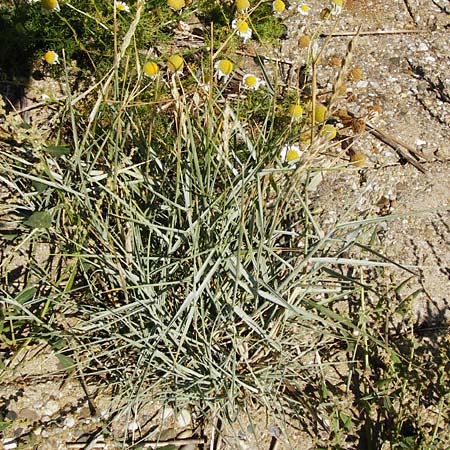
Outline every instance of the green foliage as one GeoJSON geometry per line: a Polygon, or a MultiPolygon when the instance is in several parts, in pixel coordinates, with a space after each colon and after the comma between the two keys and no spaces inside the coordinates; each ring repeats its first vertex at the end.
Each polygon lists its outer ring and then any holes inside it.
{"type": "MultiPolygon", "coordinates": [[[[409,298],[399,299],[401,287],[382,290],[377,283],[383,261],[375,246],[376,225],[342,221],[324,230],[311,209],[309,191],[317,172],[315,156],[328,152],[330,143],[318,135],[320,128],[316,125],[304,156],[296,166],[281,161],[282,146],[296,142],[312,127],[309,114],[294,122],[287,112],[291,103],[306,103],[296,88],[282,93],[275,68],[259,57],[253,62],[267,85],[258,91],[247,91],[240,86],[242,74],[236,70],[229,81],[219,80],[211,73],[213,53],[219,50],[238,66],[243,57],[234,52],[243,40],[232,34],[233,7],[225,2],[197,2],[176,14],[162,1],[147,1],[142,16],[135,16],[140,3],[130,4],[131,12],[113,12],[113,2],[80,0],[61,4],[61,11],[45,15],[38,5],[1,6],[8,36],[16,29],[25,36],[27,74],[49,48],[65,56],[66,63],[52,72],[75,90],[58,109],[58,118],[40,146],[34,145],[30,130],[27,140],[4,148],[0,162],[3,176],[18,197],[11,208],[23,219],[23,211],[35,211],[26,219],[18,221],[14,244],[19,248],[30,243],[28,267],[34,285],[13,291],[6,275],[2,287],[6,307],[1,310],[1,340],[13,349],[39,338],[50,343],[65,371],[82,370],[104,386],[115,388],[122,409],[134,410],[151,399],[182,406],[189,404],[205,417],[213,410],[224,421],[249,405],[265,406],[274,416],[293,418],[314,437],[316,448],[381,448],[388,441],[392,448],[432,448],[443,433],[422,420],[421,400],[427,395],[426,408],[448,407],[449,374],[448,344],[429,361],[413,332],[409,298]],[[203,42],[178,49],[176,29],[195,11],[203,27],[203,42]],[[348,258],[349,275],[330,261],[352,250],[351,244],[364,254],[359,261],[348,258]],[[37,262],[36,250],[41,244],[51,245],[58,269],[37,262]],[[174,52],[182,54],[186,62],[183,73],[171,74],[163,65],[174,52]],[[409,334],[397,337],[385,318],[401,313],[409,334]],[[148,58],[159,64],[160,72],[154,79],[142,75],[142,65],[148,58]],[[76,92],[74,78],[90,75],[93,82],[84,92],[76,92]],[[374,260],[375,270],[357,273],[361,261],[374,260]],[[77,317],[73,326],[64,319],[77,317]],[[67,63],[75,59],[78,71],[67,63]]],[[[280,37],[284,29],[278,18],[272,17],[270,3],[263,2],[250,15],[258,39],[270,42],[280,37]]]]}

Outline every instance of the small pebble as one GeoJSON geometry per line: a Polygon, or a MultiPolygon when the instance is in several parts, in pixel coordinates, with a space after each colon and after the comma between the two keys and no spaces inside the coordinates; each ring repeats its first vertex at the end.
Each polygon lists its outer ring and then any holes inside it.
{"type": "Polygon", "coordinates": [[[179,427],[182,428],[188,427],[191,423],[191,415],[188,409],[182,409],[178,415],[176,420],[179,427]]]}
{"type": "Polygon", "coordinates": [[[165,420],[171,417],[173,414],[174,413],[173,408],[172,408],[168,406],[164,406],[162,409],[161,419],[164,420],[165,420]]]}
{"type": "Polygon", "coordinates": [[[76,425],[75,424],[76,422],[73,416],[68,416],[64,421],[64,426],[68,428],[71,428],[76,425]]]}
{"type": "Polygon", "coordinates": [[[19,416],[21,419],[25,419],[33,421],[37,421],[39,419],[39,415],[34,409],[28,408],[22,408],[19,412],[19,416]]]}
{"type": "Polygon", "coordinates": [[[88,406],[85,406],[80,409],[79,409],[78,413],[81,419],[82,418],[88,418],[92,415],[91,414],[90,410],[88,406]]]}
{"type": "Polygon", "coordinates": [[[3,440],[3,449],[6,450],[11,450],[17,448],[17,442],[13,439],[8,438],[3,440]]]}
{"type": "Polygon", "coordinates": [[[134,421],[131,421],[128,425],[128,429],[130,432],[134,432],[138,430],[139,429],[139,425],[138,422],[134,421]]]}
{"type": "Polygon", "coordinates": [[[415,142],[417,146],[422,146],[427,144],[427,141],[423,140],[419,138],[415,140],[417,141],[415,142]]]}
{"type": "Polygon", "coordinates": [[[43,409],[43,414],[48,416],[52,416],[54,414],[59,411],[59,404],[57,401],[53,400],[48,400],[50,401],[47,401],[43,409]]]}

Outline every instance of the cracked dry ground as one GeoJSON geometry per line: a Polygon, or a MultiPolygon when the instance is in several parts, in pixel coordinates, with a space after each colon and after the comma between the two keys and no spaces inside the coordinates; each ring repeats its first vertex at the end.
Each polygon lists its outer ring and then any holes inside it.
{"type": "MultiPolygon", "coordinates": [[[[382,108],[382,115],[373,122],[376,127],[419,152],[422,172],[399,156],[396,152],[369,133],[364,133],[354,145],[367,157],[362,168],[327,172],[312,196],[325,230],[338,219],[350,221],[369,214],[400,215],[398,219],[384,221],[379,228],[380,252],[410,271],[399,268],[387,268],[382,283],[400,284],[404,279],[411,278],[400,295],[406,296],[416,291],[413,304],[417,330],[425,337],[447,330],[450,322],[450,217],[449,213],[450,197],[449,169],[450,165],[450,4],[444,0],[383,0],[349,0],[324,54],[324,60],[345,55],[351,33],[361,27],[362,32],[354,51],[352,67],[362,69],[362,78],[349,84],[346,107],[357,116],[363,118],[374,104],[382,108]]],[[[4,377],[0,391],[10,418],[18,419],[13,433],[18,436],[27,429],[34,430],[34,443],[21,448],[62,449],[85,433],[96,433],[99,426],[85,401],[85,393],[79,383],[70,379],[64,383],[48,375],[58,368],[58,360],[44,348],[36,347],[17,357],[17,366],[4,377]]],[[[271,438],[270,426],[263,414],[252,416],[252,426],[257,432],[248,432],[249,426],[243,418],[237,438],[224,442],[223,449],[269,449],[271,438]]],[[[317,21],[317,15],[306,18],[287,17],[288,36],[275,56],[295,60],[298,50],[297,41],[307,23],[317,21]]],[[[289,444],[279,441],[278,450],[295,447],[299,450],[315,448],[310,435],[292,429],[289,444]]],[[[101,396],[97,401],[98,410],[107,410],[114,401],[101,396]]],[[[114,425],[119,433],[124,425],[123,418],[114,425]]],[[[310,1],[312,7],[323,6],[325,2],[310,1]]],[[[151,417],[154,411],[143,411],[143,416],[151,417]]],[[[324,80],[328,77],[330,69],[324,69],[324,80]]],[[[344,151],[339,157],[348,158],[344,151]]]]}

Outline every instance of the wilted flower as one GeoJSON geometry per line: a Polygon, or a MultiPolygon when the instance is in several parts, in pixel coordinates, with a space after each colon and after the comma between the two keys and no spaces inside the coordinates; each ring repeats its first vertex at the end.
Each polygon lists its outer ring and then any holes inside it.
{"type": "Polygon", "coordinates": [[[59,64],[59,58],[57,53],[51,50],[49,50],[44,54],[44,58],[47,63],[51,65],[58,64],[59,64]]]}
{"type": "Polygon", "coordinates": [[[155,79],[159,72],[159,68],[157,64],[158,63],[152,62],[154,61],[150,61],[146,63],[145,63],[143,67],[143,73],[153,79],[154,77],[155,79]]]}
{"type": "Polygon", "coordinates": [[[342,11],[343,4],[343,0],[331,0],[331,11],[330,11],[332,15],[337,15],[341,13],[342,11]]]}
{"type": "Polygon", "coordinates": [[[232,22],[232,28],[237,31],[236,32],[237,35],[243,38],[243,40],[244,44],[245,44],[247,40],[251,38],[252,34],[252,31],[248,24],[245,20],[240,20],[234,19],[232,22]]]}
{"type": "Polygon", "coordinates": [[[186,0],[167,0],[167,3],[169,7],[176,11],[179,11],[186,6],[185,1],[186,0]]]}
{"type": "Polygon", "coordinates": [[[327,116],[328,110],[326,106],[320,103],[317,103],[315,106],[314,116],[315,122],[323,122],[326,120],[327,116]]]}
{"type": "Polygon", "coordinates": [[[282,0],[274,0],[272,4],[273,13],[280,14],[285,10],[286,5],[285,4],[282,0]]]}
{"type": "Polygon", "coordinates": [[[233,70],[233,63],[230,61],[226,59],[222,60],[220,60],[215,63],[216,74],[219,79],[224,78],[224,81],[227,81],[230,75],[233,70]]]}
{"type": "Polygon", "coordinates": [[[237,13],[241,13],[247,11],[250,6],[250,4],[249,0],[236,0],[235,4],[237,13]]]}
{"type": "Polygon", "coordinates": [[[337,134],[337,130],[336,129],[333,125],[329,124],[324,124],[320,131],[320,135],[325,137],[327,140],[331,140],[335,138],[337,134]]]}
{"type": "Polygon", "coordinates": [[[291,104],[289,108],[289,113],[291,117],[295,120],[297,120],[301,118],[303,113],[303,109],[301,105],[299,104],[291,104]]]}
{"type": "Polygon", "coordinates": [[[297,145],[289,145],[287,144],[282,147],[281,154],[280,154],[282,162],[286,162],[290,164],[292,164],[298,161],[302,154],[302,153],[299,146],[297,145]]]}
{"type": "Polygon", "coordinates": [[[245,89],[254,90],[258,90],[260,86],[264,84],[264,81],[263,81],[254,75],[252,74],[245,74],[243,78],[242,84],[245,89]]]}
{"type": "Polygon", "coordinates": [[[41,6],[44,11],[45,12],[50,13],[56,11],[60,11],[58,0],[41,0],[41,6]]]}
{"type": "Polygon", "coordinates": [[[124,2],[122,1],[116,1],[115,3],[115,7],[117,11],[124,12],[129,12],[130,10],[129,6],[124,2]]]}
{"type": "Polygon", "coordinates": [[[183,70],[184,64],[184,59],[179,55],[173,55],[168,59],[167,64],[168,69],[173,72],[179,72],[183,70]]]}

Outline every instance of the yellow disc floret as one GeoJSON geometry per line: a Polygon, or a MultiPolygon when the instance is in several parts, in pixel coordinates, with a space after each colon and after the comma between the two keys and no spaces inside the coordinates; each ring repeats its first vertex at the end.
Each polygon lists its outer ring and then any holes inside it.
{"type": "Polygon", "coordinates": [[[256,76],[252,75],[248,75],[244,77],[244,83],[247,87],[252,88],[254,88],[256,85],[258,80],[257,80],[256,76]]]}
{"type": "Polygon", "coordinates": [[[335,138],[337,134],[337,130],[336,129],[333,125],[329,124],[324,124],[320,132],[320,134],[326,138],[326,139],[331,140],[335,138]]]}
{"type": "Polygon", "coordinates": [[[185,1],[183,0],[167,0],[167,3],[169,7],[176,11],[179,11],[186,6],[185,1]]]}
{"type": "Polygon", "coordinates": [[[272,6],[274,12],[277,13],[282,13],[285,9],[286,5],[285,4],[282,0],[274,0],[272,6]]]}
{"type": "Polygon", "coordinates": [[[157,64],[154,62],[150,61],[146,63],[145,63],[143,67],[143,70],[146,75],[150,77],[154,77],[158,74],[159,70],[159,68],[157,64]]]}
{"type": "Polygon", "coordinates": [[[242,34],[246,34],[248,32],[249,28],[249,26],[247,22],[242,20],[236,22],[236,28],[238,32],[242,34]]]}
{"type": "Polygon", "coordinates": [[[41,7],[42,7],[44,11],[48,12],[59,11],[59,7],[58,0],[41,0],[41,7]]]}
{"type": "Polygon", "coordinates": [[[230,74],[232,72],[233,68],[233,64],[231,61],[227,60],[220,60],[217,67],[219,72],[222,74],[226,76],[230,74]]]}
{"type": "Polygon", "coordinates": [[[179,55],[173,55],[168,59],[167,64],[168,69],[173,72],[177,72],[182,71],[182,70],[184,66],[184,59],[179,55]]]}
{"type": "Polygon", "coordinates": [[[289,108],[289,113],[293,119],[298,119],[302,116],[303,112],[303,109],[301,105],[299,104],[292,104],[289,108]]]}
{"type": "Polygon", "coordinates": [[[314,116],[315,122],[323,122],[326,120],[328,111],[326,106],[322,104],[318,103],[315,107],[314,116]]]}
{"type": "Polygon", "coordinates": [[[287,162],[291,162],[299,158],[300,156],[299,152],[295,149],[293,148],[291,148],[287,151],[286,156],[286,160],[287,162]]]}
{"type": "Polygon", "coordinates": [[[57,64],[59,63],[59,59],[57,53],[51,50],[49,50],[44,54],[44,58],[47,63],[52,65],[57,64]]]}
{"type": "Polygon", "coordinates": [[[237,12],[243,12],[247,10],[250,6],[250,4],[249,0],[236,0],[235,4],[237,12]]]}

